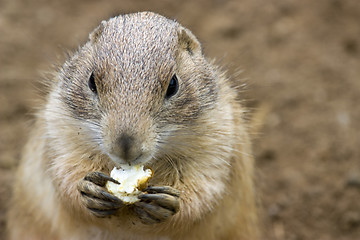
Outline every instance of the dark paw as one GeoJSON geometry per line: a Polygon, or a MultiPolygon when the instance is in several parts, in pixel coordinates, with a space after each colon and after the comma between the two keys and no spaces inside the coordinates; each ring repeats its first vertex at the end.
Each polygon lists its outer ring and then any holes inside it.
{"type": "Polygon", "coordinates": [[[111,194],[104,188],[107,181],[111,181],[117,183],[117,181],[110,177],[100,172],[93,172],[86,175],[78,184],[78,190],[80,191],[82,200],[85,206],[89,209],[91,213],[98,217],[107,217],[113,215],[124,205],[122,201],[116,197],[111,194]]]}
{"type": "Polygon", "coordinates": [[[135,211],[141,220],[145,224],[150,224],[157,223],[165,221],[178,212],[180,207],[179,196],[180,195],[179,191],[171,187],[165,186],[160,187],[149,187],[143,191],[148,193],[146,193],[139,195],[140,202],[135,202],[135,211]]]}

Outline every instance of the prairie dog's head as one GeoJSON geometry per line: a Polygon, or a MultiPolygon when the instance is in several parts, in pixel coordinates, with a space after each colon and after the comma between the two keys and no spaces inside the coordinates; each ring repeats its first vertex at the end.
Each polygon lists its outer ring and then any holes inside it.
{"type": "Polygon", "coordinates": [[[59,115],[64,125],[69,124],[78,144],[91,145],[89,151],[97,151],[107,155],[116,163],[127,163],[134,164],[145,163],[158,154],[170,140],[172,145],[176,145],[176,134],[183,129],[190,129],[205,112],[213,107],[217,94],[217,87],[213,70],[202,55],[200,44],[190,31],[186,29],[176,22],[150,12],[145,12],[119,16],[103,22],[90,34],[89,41],[74,54],[64,65],[59,74],[59,80],[55,88],[59,93],[57,97],[61,110],[67,111],[63,116],[59,115]]]}

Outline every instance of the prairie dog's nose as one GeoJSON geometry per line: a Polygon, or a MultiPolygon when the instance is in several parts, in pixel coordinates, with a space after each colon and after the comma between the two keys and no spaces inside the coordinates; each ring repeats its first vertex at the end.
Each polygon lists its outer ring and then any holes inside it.
{"type": "Polygon", "coordinates": [[[122,159],[127,162],[130,163],[139,157],[142,153],[141,148],[141,144],[138,143],[133,136],[131,136],[125,133],[122,133],[118,138],[115,144],[114,149],[115,154],[122,159]]]}

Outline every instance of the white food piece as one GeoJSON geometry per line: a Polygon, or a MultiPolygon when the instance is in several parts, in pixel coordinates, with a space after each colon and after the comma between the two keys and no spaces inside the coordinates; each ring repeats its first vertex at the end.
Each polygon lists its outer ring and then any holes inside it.
{"type": "Polygon", "coordinates": [[[131,204],[140,201],[137,196],[142,192],[138,188],[146,183],[153,174],[151,169],[145,169],[144,171],[144,166],[140,165],[132,166],[127,165],[123,165],[118,170],[115,166],[109,175],[116,180],[121,184],[117,184],[107,180],[106,186],[107,190],[112,194],[121,199],[124,203],[131,204]]]}

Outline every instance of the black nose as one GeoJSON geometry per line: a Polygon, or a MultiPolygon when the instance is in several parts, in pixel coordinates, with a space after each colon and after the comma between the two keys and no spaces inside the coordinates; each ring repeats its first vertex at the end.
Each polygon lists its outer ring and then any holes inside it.
{"type": "Polygon", "coordinates": [[[141,145],[136,142],[134,137],[125,133],[123,133],[117,140],[116,146],[114,149],[116,154],[121,158],[127,162],[130,163],[141,155],[141,150],[140,146],[141,145]]]}

